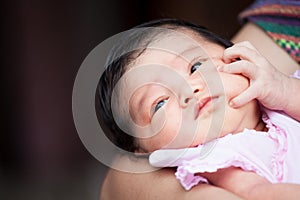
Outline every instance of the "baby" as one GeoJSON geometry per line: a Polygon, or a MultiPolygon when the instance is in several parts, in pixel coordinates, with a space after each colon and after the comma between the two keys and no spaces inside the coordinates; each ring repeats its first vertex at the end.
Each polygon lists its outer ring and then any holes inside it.
{"type": "MultiPolygon", "coordinates": [[[[238,44],[231,47],[232,43],[214,34],[203,28],[190,23],[177,20],[167,19],[152,22],[136,27],[120,44],[112,53],[107,63],[107,67],[99,82],[99,88],[97,92],[98,104],[97,113],[101,124],[107,132],[109,139],[120,148],[138,154],[144,154],[160,149],[172,149],[162,150],[151,155],[150,160],[154,166],[169,167],[178,166],[177,176],[185,187],[189,189],[199,182],[204,181],[224,188],[246,198],[252,197],[257,198],[263,195],[267,197],[289,191],[288,195],[299,195],[300,186],[295,184],[269,184],[278,182],[300,183],[300,177],[296,171],[300,166],[293,152],[299,152],[300,138],[300,129],[299,122],[283,114],[261,108],[255,99],[251,98],[242,106],[236,107],[238,101],[235,97],[255,86],[250,70],[239,71],[236,66],[252,63],[260,63],[267,64],[249,43],[238,44]]],[[[270,108],[276,108],[268,104],[267,100],[261,97],[262,104],[270,108]]],[[[293,109],[290,114],[297,119],[298,114],[293,109]]]]}

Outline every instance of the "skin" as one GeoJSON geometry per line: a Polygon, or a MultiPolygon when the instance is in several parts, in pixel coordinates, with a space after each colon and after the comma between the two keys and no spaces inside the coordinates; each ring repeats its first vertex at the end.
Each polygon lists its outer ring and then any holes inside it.
{"type": "MultiPolygon", "coordinates": [[[[139,174],[122,172],[111,169],[108,174],[103,184],[102,191],[100,197],[101,200],[110,199],[165,199],[166,196],[171,199],[199,199],[200,196],[203,199],[241,199],[238,196],[224,189],[211,185],[198,185],[194,187],[188,192],[184,191],[174,176],[174,169],[165,168],[145,174],[139,174]]],[[[281,72],[288,75],[299,69],[299,65],[295,62],[279,47],[262,31],[254,25],[247,23],[236,35],[233,39],[234,42],[249,40],[259,52],[270,61],[272,65],[281,72]]],[[[256,192],[260,190],[264,191],[262,194],[261,199],[266,199],[265,195],[271,197],[271,199],[297,199],[297,195],[297,185],[281,184],[277,184],[275,185],[264,185],[264,187],[252,187],[255,188],[248,193],[251,194],[255,194],[254,190],[256,188],[256,192]]],[[[124,158],[124,162],[128,162],[128,158],[124,158]]],[[[239,183],[245,183],[244,179],[239,183]]],[[[230,171],[226,175],[230,175],[230,171]]],[[[226,170],[221,172],[226,173],[226,170]]],[[[297,103],[293,105],[298,105],[297,103]]]]}
{"type": "MultiPolygon", "coordinates": [[[[176,35],[167,37],[166,41],[162,39],[148,49],[136,60],[120,83],[122,88],[123,95],[129,94],[129,111],[130,115],[125,115],[121,112],[116,116],[121,116],[125,119],[132,117],[135,124],[130,124],[131,130],[138,138],[138,142],[140,146],[139,152],[151,152],[158,149],[165,148],[180,148],[197,146],[215,138],[222,137],[229,133],[236,133],[240,132],[245,128],[258,130],[262,130],[266,127],[261,120],[258,106],[256,100],[251,101],[239,108],[232,108],[229,104],[230,100],[242,92],[249,87],[249,81],[244,76],[237,74],[218,72],[216,66],[221,66],[225,64],[223,57],[224,48],[220,46],[204,40],[200,36],[189,30],[180,30],[195,41],[176,35]],[[160,48],[166,44],[169,39],[176,44],[175,52],[180,51],[180,53],[173,53],[160,48]],[[141,87],[137,87],[134,83],[141,83],[141,87]],[[147,135],[140,136],[142,133],[147,133],[147,135]],[[218,78],[220,85],[216,85],[218,78]],[[150,68],[145,68],[148,64],[150,68]],[[145,127],[141,130],[141,126],[145,127]]],[[[123,97],[118,103],[121,111],[126,110],[127,101],[123,101],[123,97]]],[[[173,52],[174,47],[168,47],[173,52]]]]}
{"type": "Polygon", "coordinates": [[[277,110],[281,110],[300,122],[300,110],[298,104],[300,97],[299,91],[300,89],[300,80],[290,77],[295,71],[300,69],[299,64],[294,61],[287,53],[276,44],[260,29],[253,24],[249,23],[243,27],[243,29],[232,39],[236,42],[247,40],[247,42],[238,43],[232,47],[225,50],[224,55],[224,59],[227,64],[221,67],[221,71],[224,72],[236,74],[242,74],[250,80],[250,87],[231,101],[232,105],[235,109],[254,99],[258,99],[266,108],[277,110]],[[240,62],[230,63],[231,59],[241,58],[240,62]],[[292,93],[293,98],[289,98],[292,93]]]}
{"type": "Polygon", "coordinates": [[[219,170],[215,173],[206,173],[201,175],[207,178],[216,186],[220,187],[229,191],[236,194],[244,199],[278,199],[282,200],[287,199],[293,199],[295,200],[299,198],[300,192],[300,185],[294,184],[278,183],[280,184],[272,184],[262,177],[253,172],[247,172],[242,170],[238,168],[231,167],[229,168],[219,170]]]}
{"type": "Polygon", "coordinates": [[[126,199],[137,200],[141,199],[145,200],[158,199],[169,199],[188,200],[199,199],[199,198],[208,200],[219,197],[223,199],[234,200],[241,198],[219,187],[214,186],[210,185],[202,184],[195,186],[191,191],[187,192],[182,187],[174,176],[175,170],[171,168],[165,168],[160,170],[159,170],[148,173],[139,174],[122,172],[117,170],[111,169],[108,173],[104,183],[103,184],[103,189],[100,198],[101,200],[122,199],[126,199]]]}

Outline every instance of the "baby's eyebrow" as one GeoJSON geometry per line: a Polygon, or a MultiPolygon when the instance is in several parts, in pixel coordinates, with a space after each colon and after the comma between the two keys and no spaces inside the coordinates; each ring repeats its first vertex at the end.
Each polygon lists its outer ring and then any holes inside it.
{"type": "Polygon", "coordinates": [[[181,52],[175,55],[174,60],[180,58],[186,60],[188,62],[189,62],[193,59],[196,57],[194,56],[201,57],[203,56],[208,57],[206,52],[199,46],[190,46],[192,47],[188,48],[181,52]]]}
{"type": "Polygon", "coordinates": [[[148,90],[143,90],[142,94],[140,94],[137,102],[138,106],[138,111],[141,111],[144,106],[147,94],[148,94],[148,90]]]}
{"type": "Polygon", "coordinates": [[[134,97],[133,106],[132,104],[131,109],[133,109],[134,116],[131,116],[135,119],[133,120],[138,120],[134,118],[138,118],[141,114],[142,115],[146,114],[144,113],[147,106],[147,105],[145,106],[146,103],[149,96],[150,91],[147,86],[147,90],[146,88],[140,89],[142,90],[139,94],[134,97]],[[134,106],[135,104],[136,106],[136,107],[134,106]]]}
{"type": "Polygon", "coordinates": [[[191,51],[195,51],[193,50],[200,48],[197,46],[192,46],[190,47],[185,49],[181,52],[174,52],[175,56],[176,55],[174,59],[176,59],[180,57],[181,58],[185,56],[186,55],[188,55],[191,51]]]}

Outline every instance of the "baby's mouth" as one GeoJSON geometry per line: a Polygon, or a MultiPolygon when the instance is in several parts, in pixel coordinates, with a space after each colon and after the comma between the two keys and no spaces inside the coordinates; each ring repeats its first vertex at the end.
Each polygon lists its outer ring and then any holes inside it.
{"type": "Polygon", "coordinates": [[[211,104],[212,100],[218,98],[216,97],[205,97],[201,99],[199,99],[201,100],[197,102],[195,106],[194,113],[194,119],[197,119],[201,113],[202,109],[203,110],[211,104]]]}

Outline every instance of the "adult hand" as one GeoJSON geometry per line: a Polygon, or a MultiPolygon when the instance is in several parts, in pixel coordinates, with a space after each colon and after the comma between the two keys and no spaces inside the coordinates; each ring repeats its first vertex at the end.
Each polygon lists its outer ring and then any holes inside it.
{"type": "Polygon", "coordinates": [[[229,48],[225,49],[223,57],[225,65],[218,68],[219,72],[224,72],[236,74],[241,74],[249,79],[249,86],[246,90],[236,97],[230,101],[230,105],[235,108],[242,106],[254,99],[259,100],[261,104],[270,109],[285,110],[287,106],[290,95],[290,86],[291,78],[285,75],[279,71],[265,58],[248,42],[241,42],[236,44],[229,48]]]}

